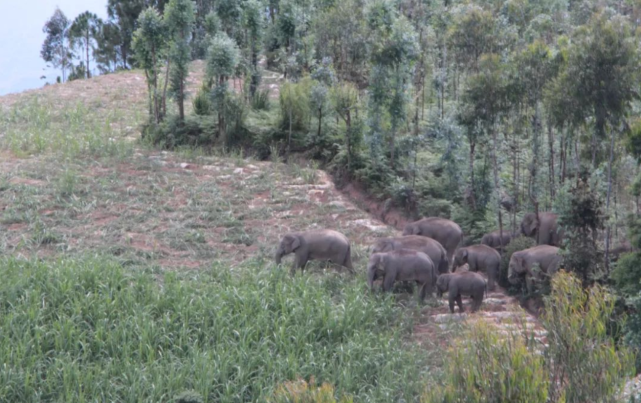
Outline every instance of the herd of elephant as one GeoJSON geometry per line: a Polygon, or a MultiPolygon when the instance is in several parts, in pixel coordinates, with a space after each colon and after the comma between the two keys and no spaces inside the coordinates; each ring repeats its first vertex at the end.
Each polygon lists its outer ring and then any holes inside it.
{"type": "MultiPolygon", "coordinates": [[[[418,283],[420,301],[431,295],[435,287],[439,298],[447,292],[450,311],[454,313],[454,303],[463,313],[462,296],[469,296],[472,300],[472,312],[478,310],[488,289],[493,290],[498,279],[501,257],[500,253],[516,234],[508,231],[494,231],[483,236],[481,244],[462,247],[463,233],[459,225],[447,218],[429,217],[405,225],[403,236],[378,239],[372,246],[367,269],[368,286],[373,290],[375,280],[382,279],[382,291],[390,291],[395,282],[412,281],[418,283]],[[469,265],[469,270],[456,272],[457,267],[469,265]],[[480,275],[479,271],[487,273],[488,282],[480,275]]],[[[557,226],[557,216],[553,213],[525,214],[521,226],[521,234],[537,239],[537,246],[513,253],[509,263],[508,280],[515,284],[524,276],[527,283],[544,271],[548,276],[557,271],[561,263],[561,257],[558,252],[563,233],[557,226]],[[535,266],[541,270],[535,271],[535,266]]],[[[276,264],[280,264],[283,256],[294,253],[293,273],[298,268],[303,269],[309,260],[325,260],[345,267],[354,274],[351,256],[351,247],[348,238],[342,233],[327,229],[287,233],[282,237],[275,256],[276,264]]]]}

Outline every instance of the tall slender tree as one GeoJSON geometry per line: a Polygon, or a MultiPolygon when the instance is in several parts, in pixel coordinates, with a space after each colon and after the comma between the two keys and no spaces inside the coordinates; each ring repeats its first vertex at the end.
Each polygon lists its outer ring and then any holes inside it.
{"type": "Polygon", "coordinates": [[[45,61],[50,63],[55,67],[61,69],[62,75],[62,82],[66,81],[66,71],[69,67],[73,58],[69,38],[69,34],[70,22],[63,12],[57,7],[53,15],[45,24],[43,28],[46,37],[41,49],[40,55],[45,61]]]}
{"type": "Polygon", "coordinates": [[[194,19],[194,10],[192,0],[170,0],[165,9],[164,19],[164,23],[168,30],[170,41],[169,60],[168,67],[170,70],[171,94],[176,100],[178,106],[180,121],[184,120],[185,114],[184,108],[185,92],[185,87],[191,55],[190,42],[194,19]]]}
{"type": "Polygon", "coordinates": [[[97,38],[101,29],[103,22],[96,14],[87,11],[79,15],[78,15],[71,25],[69,33],[72,41],[81,45],[85,56],[86,76],[85,78],[91,78],[90,57],[90,50],[95,50],[97,38]]]}

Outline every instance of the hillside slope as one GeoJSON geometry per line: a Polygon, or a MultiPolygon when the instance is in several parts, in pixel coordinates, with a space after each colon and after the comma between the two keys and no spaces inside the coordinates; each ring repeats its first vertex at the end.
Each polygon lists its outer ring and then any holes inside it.
{"type": "MultiPolygon", "coordinates": [[[[203,156],[190,151],[168,152],[148,149],[132,141],[139,136],[138,128],[146,116],[145,87],[142,74],[132,71],[59,85],[1,98],[0,135],[0,255],[47,258],[96,255],[114,259],[129,267],[164,271],[205,269],[214,262],[226,264],[232,270],[249,260],[270,268],[275,246],[282,235],[289,231],[331,227],[344,233],[352,240],[353,259],[360,281],[365,282],[364,274],[369,245],[378,237],[400,235],[399,231],[379,221],[360,209],[335,187],[330,177],[322,171],[293,164],[255,161],[241,156],[203,156]]],[[[413,334],[416,342],[428,349],[447,347],[450,337],[460,334],[462,320],[481,320],[493,324],[502,333],[527,328],[541,343],[545,343],[545,333],[535,321],[501,290],[489,295],[480,312],[473,315],[450,315],[445,300],[428,303],[416,318],[413,334]]],[[[202,74],[203,64],[194,64],[190,80],[192,94],[202,74]]],[[[314,274],[342,269],[313,262],[308,271],[314,274]]],[[[398,302],[415,305],[401,290],[398,302]]]]}

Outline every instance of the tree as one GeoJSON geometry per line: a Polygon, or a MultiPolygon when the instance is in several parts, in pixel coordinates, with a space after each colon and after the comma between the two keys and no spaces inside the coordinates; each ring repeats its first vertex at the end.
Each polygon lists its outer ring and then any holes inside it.
{"type": "Polygon", "coordinates": [[[249,42],[249,63],[251,67],[250,74],[251,75],[249,89],[250,96],[254,95],[260,83],[261,75],[258,66],[259,46],[261,41],[263,29],[263,23],[261,15],[261,4],[256,0],[249,0],[245,5],[243,15],[243,24],[246,29],[249,42]]]}
{"type": "Polygon", "coordinates": [[[77,16],[71,25],[69,33],[71,40],[80,44],[84,51],[85,56],[86,78],[91,78],[90,57],[89,53],[90,49],[95,49],[95,44],[103,23],[101,19],[95,14],[87,11],[77,16]]]}
{"type": "Polygon", "coordinates": [[[468,104],[474,116],[484,131],[489,134],[492,140],[491,154],[493,170],[494,184],[497,206],[497,213],[500,235],[500,239],[503,239],[503,225],[501,209],[501,188],[499,178],[498,154],[499,148],[496,125],[505,109],[505,95],[507,84],[506,75],[506,68],[497,55],[490,54],[481,56],[479,63],[479,72],[470,77],[468,87],[464,95],[464,102],[468,104]]]}
{"type": "Polygon", "coordinates": [[[69,66],[73,56],[69,42],[69,32],[70,22],[60,9],[56,8],[53,15],[45,24],[42,31],[47,35],[41,49],[41,56],[45,62],[52,63],[53,66],[62,70],[62,82],[66,81],[66,71],[69,66]]]}
{"type": "Polygon", "coordinates": [[[167,45],[166,28],[162,18],[155,8],[151,7],[141,13],[138,22],[139,27],[135,32],[133,38],[133,46],[136,56],[136,62],[144,69],[148,87],[150,116],[155,124],[159,124],[164,118],[166,111],[165,105],[166,91],[166,84],[161,92],[160,88],[160,73],[167,49],[167,45]]]}
{"type": "Polygon", "coordinates": [[[185,116],[184,108],[185,90],[185,84],[188,74],[188,66],[191,59],[191,53],[189,41],[193,27],[194,15],[193,2],[190,0],[170,0],[165,9],[164,24],[167,28],[170,39],[169,61],[168,66],[170,70],[171,93],[176,100],[178,107],[180,120],[183,121],[185,116]]]}
{"type": "MultiPolygon", "coordinates": [[[[610,20],[605,13],[601,12],[593,16],[588,25],[578,28],[569,51],[566,80],[566,88],[578,102],[580,106],[579,112],[585,119],[592,118],[594,129],[591,139],[592,153],[592,167],[597,168],[597,151],[599,147],[598,141],[606,139],[606,130],[610,128],[610,141],[608,165],[608,186],[606,204],[606,211],[609,212],[612,186],[612,166],[616,136],[626,132],[625,116],[633,99],[637,98],[634,85],[638,82],[638,65],[639,59],[630,29],[626,21],[618,16],[610,20]]],[[[605,237],[605,263],[607,269],[609,257],[610,228],[608,224],[605,237]]]]}
{"type": "Polygon", "coordinates": [[[346,126],[345,139],[347,150],[347,164],[348,172],[351,172],[352,168],[352,161],[355,153],[354,149],[359,144],[354,144],[361,138],[357,138],[352,128],[352,115],[359,104],[358,90],[351,83],[341,83],[333,86],[331,93],[331,99],[335,111],[344,121],[346,126]]]}
{"type": "Polygon", "coordinates": [[[164,10],[167,0],[108,0],[107,7],[107,12],[109,17],[112,22],[118,25],[120,33],[121,44],[118,47],[121,53],[121,58],[124,69],[128,68],[131,62],[134,33],[139,26],[138,20],[141,13],[146,9],[152,7],[160,11],[164,10]]]}
{"type": "Polygon", "coordinates": [[[98,65],[99,70],[103,73],[117,70],[120,66],[124,67],[121,57],[121,48],[122,41],[120,29],[117,25],[112,22],[108,22],[102,24],[96,38],[97,47],[94,51],[94,56],[98,65]]]}
{"type": "Polygon", "coordinates": [[[470,5],[465,7],[461,13],[455,16],[453,23],[448,33],[448,39],[454,51],[456,61],[472,71],[477,71],[479,58],[485,53],[493,53],[497,42],[494,18],[491,12],[487,11],[476,5],[470,5]]]}
{"type": "Polygon", "coordinates": [[[218,113],[218,136],[224,138],[225,134],[225,105],[227,94],[227,85],[229,77],[233,75],[238,64],[240,55],[238,47],[235,42],[231,39],[226,34],[221,32],[213,39],[208,51],[207,64],[207,76],[216,84],[212,92],[212,101],[216,105],[218,113]]]}

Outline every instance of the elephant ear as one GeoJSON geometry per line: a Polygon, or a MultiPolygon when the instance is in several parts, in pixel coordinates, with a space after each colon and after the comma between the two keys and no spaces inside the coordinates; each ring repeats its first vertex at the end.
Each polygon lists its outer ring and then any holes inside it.
{"type": "Polygon", "coordinates": [[[294,251],[299,248],[301,243],[300,238],[299,236],[291,235],[291,243],[292,251],[294,251]]]}

